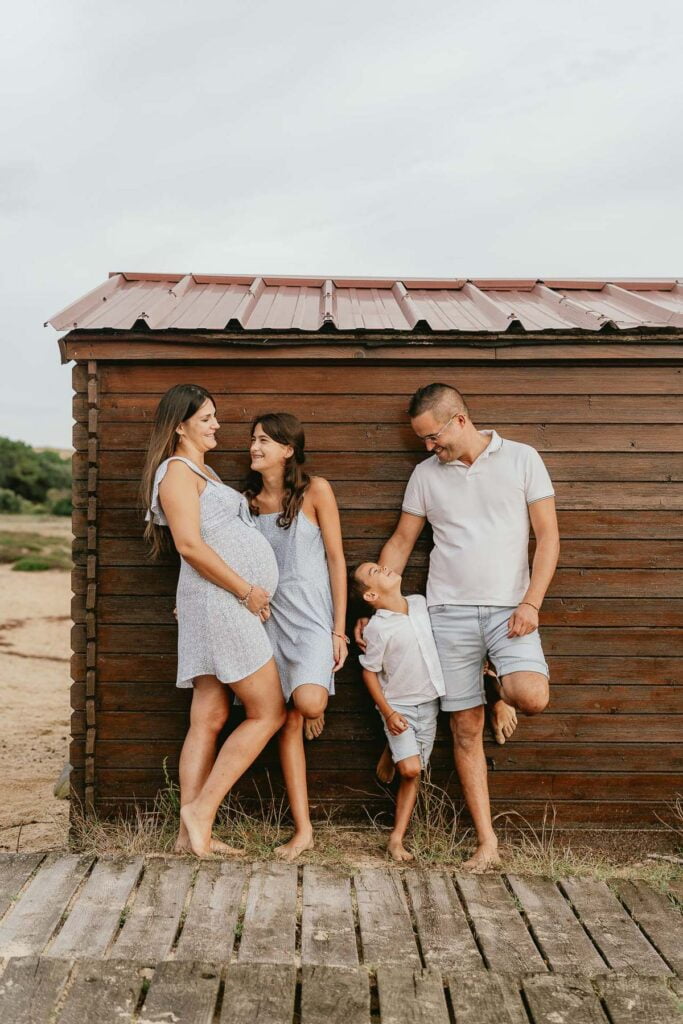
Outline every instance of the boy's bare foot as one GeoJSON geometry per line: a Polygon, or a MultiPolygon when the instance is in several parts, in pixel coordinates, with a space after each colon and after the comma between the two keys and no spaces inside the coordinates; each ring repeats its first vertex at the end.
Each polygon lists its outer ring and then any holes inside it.
{"type": "Polygon", "coordinates": [[[390,747],[386,744],[384,749],[376,767],[376,775],[380,782],[387,785],[391,783],[395,775],[395,767],[391,755],[390,747]]]}
{"type": "Polygon", "coordinates": [[[498,699],[491,707],[490,715],[491,727],[495,741],[500,745],[505,744],[506,740],[512,736],[517,726],[517,715],[515,709],[506,703],[502,699],[498,699]]]}
{"type": "Polygon", "coordinates": [[[307,740],[311,740],[319,737],[324,729],[325,721],[325,715],[323,714],[316,719],[304,719],[304,735],[307,740]]]}
{"type": "Polygon", "coordinates": [[[482,874],[488,871],[500,867],[501,863],[498,851],[498,844],[496,839],[491,841],[480,844],[472,857],[463,863],[462,868],[472,874],[482,874]]]}
{"type": "Polygon", "coordinates": [[[211,821],[202,818],[197,814],[193,804],[189,803],[180,809],[181,821],[187,831],[191,851],[199,858],[204,859],[211,856],[211,821]]]}
{"type": "Polygon", "coordinates": [[[405,849],[401,839],[390,838],[387,844],[387,851],[391,858],[398,863],[414,861],[413,855],[405,849]]]}
{"type": "Polygon", "coordinates": [[[279,859],[288,862],[295,861],[303,852],[314,849],[313,831],[310,830],[306,832],[296,832],[289,841],[274,850],[274,855],[279,859]]]}

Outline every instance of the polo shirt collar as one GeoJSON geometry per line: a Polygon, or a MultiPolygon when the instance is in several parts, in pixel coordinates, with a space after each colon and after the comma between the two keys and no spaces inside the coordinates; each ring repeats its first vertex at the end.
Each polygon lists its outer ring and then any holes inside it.
{"type": "Polygon", "coordinates": [[[461,466],[466,468],[468,473],[484,460],[501,448],[504,440],[499,436],[495,430],[483,430],[478,432],[482,436],[491,438],[488,445],[471,465],[465,464],[458,459],[442,464],[446,467],[453,466],[461,466]]]}

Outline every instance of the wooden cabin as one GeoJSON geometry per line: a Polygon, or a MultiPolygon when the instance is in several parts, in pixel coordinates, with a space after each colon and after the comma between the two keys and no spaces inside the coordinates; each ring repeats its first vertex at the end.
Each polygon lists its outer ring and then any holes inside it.
{"type": "MultiPolygon", "coordinates": [[[[152,799],[164,784],[164,763],[173,777],[188,718],[189,692],[176,690],[175,557],[151,564],[142,539],[143,519],[136,497],[150,426],[159,397],[174,383],[195,382],[215,394],[222,428],[210,462],[226,481],[238,487],[247,466],[248,426],[254,413],[273,409],[293,411],[305,424],[310,467],[331,480],[341,506],[347,561],[376,557],[397,519],[405,483],[415,462],[426,456],[405,416],[409,397],[418,386],[437,380],[454,384],[468,397],[474,422],[539,449],[556,485],[562,545],[559,568],[542,613],[542,636],[551,671],[551,705],[540,717],[521,720],[515,738],[503,747],[487,743],[493,813],[512,810],[537,823],[551,804],[560,826],[656,826],[683,785],[681,674],[683,606],[683,286],[675,280],[370,280],[118,273],[49,321],[59,331],[62,360],[73,361],[74,502],[72,786],[89,811],[104,815],[152,799]]],[[[391,809],[372,772],[383,743],[380,722],[363,688],[355,651],[339,677],[322,738],[307,744],[311,804],[317,816],[333,808],[338,817],[356,819],[391,809]]],[[[244,796],[281,786],[273,743],[238,788],[244,796]]],[[[458,797],[445,715],[433,757],[433,778],[458,797]]],[[[408,590],[423,588],[430,541],[426,530],[406,571],[408,590]]]]}

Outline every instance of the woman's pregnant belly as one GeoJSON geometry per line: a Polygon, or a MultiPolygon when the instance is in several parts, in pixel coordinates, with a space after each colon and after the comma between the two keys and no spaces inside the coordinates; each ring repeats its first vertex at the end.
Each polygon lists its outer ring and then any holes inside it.
{"type": "Polygon", "coordinates": [[[278,585],[278,571],[277,562],[272,547],[259,531],[243,522],[238,516],[229,522],[203,532],[203,538],[230,567],[248,582],[263,587],[272,595],[278,585]]]}

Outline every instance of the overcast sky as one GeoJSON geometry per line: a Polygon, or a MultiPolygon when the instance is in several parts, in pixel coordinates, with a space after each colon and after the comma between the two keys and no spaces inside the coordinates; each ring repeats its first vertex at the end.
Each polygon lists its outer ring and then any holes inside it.
{"type": "Polygon", "coordinates": [[[412,0],[315,0],[120,1],[108,4],[82,0],[23,0],[4,11],[0,44],[0,282],[3,363],[0,375],[0,434],[42,445],[70,446],[70,369],[59,365],[56,333],[43,320],[105,279],[110,270],[402,276],[683,276],[681,53],[683,10],[680,0],[571,0],[431,1],[421,7],[412,0]]]}

